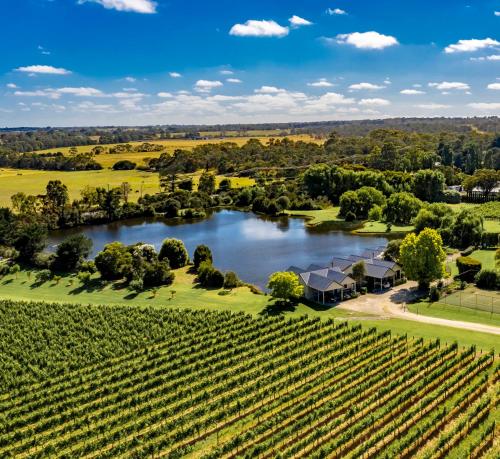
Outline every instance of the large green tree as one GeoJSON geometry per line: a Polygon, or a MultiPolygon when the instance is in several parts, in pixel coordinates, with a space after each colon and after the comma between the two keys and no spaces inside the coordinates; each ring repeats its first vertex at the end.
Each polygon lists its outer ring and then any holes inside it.
{"type": "Polygon", "coordinates": [[[424,289],[428,289],[431,282],[443,277],[445,273],[445,266],[446,254],[443,248],[443,243],[441,237],[435,229],[426,228],[417,235],[413,233],[408,234],[403,240],[400,247],[400,262],[402,263],[407,279],[418,281],[419,288],[424,289]]]}
{"type": "Polygon", "coordinates": [[[181,240],[171,238],[163,241],[158,257],[160,261],[166,259],[167,259],[172,269],[177,269],[182,267],[186,265],[189,260],[189,256],[184,244],[181,240]]]}
{"type": "Polygon", "coordinates": [[[297,274],[290,272],[274,272],[269,278],[267,288],[270,289],[272,297],[287,302],[296,301],[303,293],[303,287],[300,283],[297,274]]]}

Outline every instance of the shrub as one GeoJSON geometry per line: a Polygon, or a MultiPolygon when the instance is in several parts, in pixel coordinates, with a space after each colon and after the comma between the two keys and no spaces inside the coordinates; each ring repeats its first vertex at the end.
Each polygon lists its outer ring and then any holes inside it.
{"type": "Polygon", "coordinates": [[[140,292],[144,290],[144,284],[142,279],[138,278],[134,278],[129,284],[129,289],[136,292],[140,292]]]}
{"type": "Polygon", "coordinates": [[[481,245],[486,248],[495,247],[497,247],[499,242],[499,234],[497,233],[484,232],[482,235],[481,240],[481,245]]]}
{"type": "Polygon", "coordinates": [[[95,265],[94,261],[85,261],[80,264],[80,272],[88,272],[91,274],[93,274],[97,272],[97,269],[95,265]]]}
{"type": "Polygon", "coordinates": [[[100,273],[102,278],[108,280],[113,280],[122,278],[126,272],[130,271],[132,264],[132,256],[125,245],[119,242],[112,242],[114,243],[107,244],[102,251],[98,253],[95,259],[95,266],[100,273]]]}
{"type": "Polygon", "coordinates": [[[209,247],[203,244],[197,246],[194,252],[193,257],[193,261],[195,269],[197,270],[202,262],[207,261],[211,263],[213,262],[213,259],[211,251],[209,247]]]}
{"type": "Polygon", "coordinates": [[[442,197],[445,203],[450,204],[459,204],[461,201],[461,196],[459,192],[455,190],[444,190],[442,197]]]}
{"type": "Polygon", "coordinates": [[[136,163],[128,160],[120,160],[113,165],[113,169],[116,170],[132,170],[136,168],[136,163]]]}
{"type": "Polygon", "coordinates": [[[238,277],[236,273],[232,271],[225,272],[223,288],[227,289],[231,289],[239,287],[241,284],[241,282],[238,277]]]}
{"type": "Polygon", "coordinates": [[[172,238],[164,240],[158,256],[159,260],[168,260],[169,264],[172,269],[177,269],[183,267],[187,264],[189,260],[189,256],[184,244],[181,240],[172,238]]]}
{"type": "Polygon", "coordinates": [[[430,289],[429,294],[429,300],[433,302],[435,302],[439,301],[440,297],[440,291],[436,286],[432,286],[430,289]]]}
{"type": "Polygon", "coordinates": [[[66,271],[74,271],[84,259],[89,255],[93,245],[92,240],[82,234],[78,234],[69,237],[59,244],[56,251],[56,256],[53,265],[55,269],[66,271]]]}
{"type": "Polygon", "coordinates": [[[368,214],[368,216],[369,220],[376,221],[380,221],[382,218],[382,208],[378,205],[374,205],[370,210],[368,214]]]}
{"type": "Polygon", "coordinates": [[[78,279],[83,285],[87,285],[90,282],[91,278],[91,273],[88,271],[80,271],[77,275],[78,279]]]}
{"type": "Polygon", "coordinates": [[[44,252],[40,252],[35,254],[32,260],[32,263],[34,267],[42,269],[49,269],[52,265],[53,262],[55,258],[55,254],[51,253],[44,252]]]}
{"type": "Polygon", "coordinates": [[[35,281],[38,283],[43,283],[48,281],[52,279],[53,275],[51,271],[48,269],[44,269],[39,271],[38,271],[35,276],[35,281]]]}
{"type": "Polygon", "coordinates": [[[224,284],[224,275],[218,269],[214,268],[212,264],[208,261],[205,261],[200,264],[198,271],[198,281],[203,287],[210,288],[221,288],[224,284]]]}
{"type": "Polygon", "coordinates": [[[174,277],[174,273],[170,269],[170,267],[167,261],[163,261],[153,260],[152,262],[146,263],[144,267],[143,282],[143,286],[147,288],[152,287],[156,287],[164,285],[169,285],[173,283],[174,277]]]}
{"type": "Polygon", "coordinates": [[[485,289],[497,289],[500,287],[499,283],[500,279],[496,271],[495,270],[483,269],[476,274],[475,278],[475,282],[477,287],[485,289]]]}
{"type": "Polygon", "coordinates": [[[462,256],[457,258],[456,262],[459,273],[459,276],[462,281],[473,282],[476,274],[480,271],[482,266],[480,261],[477,260],[470,257],[462,256]]]}

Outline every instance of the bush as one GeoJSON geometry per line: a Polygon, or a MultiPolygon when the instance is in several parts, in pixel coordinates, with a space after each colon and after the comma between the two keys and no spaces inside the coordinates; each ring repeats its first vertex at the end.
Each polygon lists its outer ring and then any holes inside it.
{"type": "Polygon", "coordinates": [[[80,272],[88,272],[91,274],[93,274],[97,272],[97,269],[94,262],[92,261],[85,261],[80,264],[80,272]]]}
{"type": "Polygon", "coordinates": [[[167,261],[161,261],[153,260],[152,262],[146,263],[144,267],[143,282],[143,286],[147,288],[154,287],[158,287],[164,285],[169,285],[173,283],[174,277],[174,273],[170,269],[170,267],[167,261]]]}
{"type": "Polygon", "coordinates": [[[35,254],[32,260],[32,263],[34,267],[42,269],[47,269],[51,268],[52,264],[53,263],[55,258],[55,254],[51,253],[44,252],[40,252],[35,254]]]}
{"type": "Polygon", "coordinates": [[[239,287],[241,284],[241,282],[238,277],[236,273],[232,271],[225,272],[223,288],[227,289],[231,289],[239,287]]]}
{"type": "Polygon", "coordinates": [[[168,260],[169,264],[172,269],[177,269],[183,267],[187,264],[189,260],[189,256],[184,244],[181,240],[172,238],[164,240],[158,256],[159,260],[168,260]]]}
{"type": "Polygon", "coordinates": [[[481,245],[486,248],[490,248],[497,247],[499,242],[499,234],[497,233],[484,232],[482,235],[481,240],[481,245]]]}
{"type": "Polygon", "coordinates": [[[456,262],[459,273],[459,278],[463,281],[469,282],[473,282],[476,274],[480,271],[482,266],[480,261],[477,260],[470,257],[462,256],[457,258],[456,262]]]}
{"type": "Polygon", "coordinates": [[[132,170],[136,168],[136,163],[133,162],[128,160],[120,160],[113,165],[113,169],[116,170],[132,170]]]}
{"type": "Polygon", "coordinates": [[[374,221],[380,221],[382,218],[382,208],[378,205],[374,205],[370,210],[368,214],[368,216],[369,220],[374,221]]]}
{"type": "Polygon", "coordinates": [[[95,259],[95,266],[100,273],[102,278],[106,280],[112,280],[121,279],[125,273],[131,270],[132,264],[132,256],[125,245],[119,242],[114,242],[109,244],[105,245],[104,250],[98,253],[95,259]]]}
{"type": "Polygon", "coordinates": [[[430,289],[429,294],[429,300],[433,302],[435,302],[439,301],[441,295],[440,291],[436,286],[432,286],[430,289]]]}
{"type": "Polygon", "coordinates": [[[37,272],[35,276],[35,281],[38,283],[43,283],[48,281],[52,279],[53,275],[53,273],[48,269],[44,269],[42,270],[37,272]]]}
{"type": "Polygon", "coordinates": [[[142,279],[138,278],[134,278],[129,284],[129,289],[136,292],[140,292],[144,290],[144,284],[142,279]]]}
{"type": "Polygon", "coordinates": [[[461,196],[459,192],[455,190],[444,190],[442,197],[445,203],[450,204],[459,204],[461,201],[461,196]]]}
{"type": "Polygon", "coordinates": [[[79,265],[90,253],[93,245],[92,240],[82,234],[78,234],[69,237],[59,244],[56,251],[56,256],[53,264],[54,268],[63,271],[74,271],[79,265]]]}
{"type": "Polygon", "coordinates": [[[494,289],[498,289],[500,286],[500,278],[495,270],[484,269],[476,274],[475,279],[476,286],[480,288],[493,290],[494,289]]]}
{"type": "Polygon", "coordinates": [[[90,282],[91,278],[91,273],[88,271],[80,271],[77,275],[77,276],[79,280],[83,285],[87,285],[90,282]]]}
{"type": "Polygon", "coordinates": [[[213,261],[213,259],[211,251],[209,247],[203,244],[197,246],[194,252],[193,257],[193,261],[195,269],[198,270],[199,267],[201,263],[205,261],[209,261],[211,264],[213,261]]]}
{"type": "Polygon", "coordinates": [[[224,275],[218,270],[208,261],[205,261],[200,264],[198,271],[198,281],[203,287],[208,288],[221,288],[224,284],[224,275]]]}

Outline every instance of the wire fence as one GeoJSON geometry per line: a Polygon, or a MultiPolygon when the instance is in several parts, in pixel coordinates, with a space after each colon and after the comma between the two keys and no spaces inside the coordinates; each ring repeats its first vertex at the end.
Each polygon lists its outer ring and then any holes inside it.
{"type": "Polygon", "coordinates": [[[492,314],[500,314],[500,295],[487,295],[478,293],[464,292],[456,292],[452,294],[443,296],[440,300],[439,303],[447,305],[462,307],[475,310],[488,312],[492,314]]]}

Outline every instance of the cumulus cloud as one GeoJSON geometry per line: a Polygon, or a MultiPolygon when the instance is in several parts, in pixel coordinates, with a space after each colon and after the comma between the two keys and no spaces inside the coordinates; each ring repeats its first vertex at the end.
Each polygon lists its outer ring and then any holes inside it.
{"type": "Polygon", "coordinates": [[[81,97],[100,97],[105,96],[103,92],[95,88],[89,87],[64,87],[55,90],[56,93],[61,94],[67,94],[76,96],[81,97]]]}
{"type": "Polygon", "coordinates": [[[335,9],[329,8],[327,8],[326,13],[329,15],[347,15],[347,13],[345,10],[338,8],[333,8],[335,9]]]}
{"type": "Polygon", "coordinates": [[[261,86],[261,88],[257,89],[254,90],[255,93],[262,94],[273,94],[282,93],[286,92],[286,90],[272,86],[261,86]]]}
{"type": "Polygon", "coordinates": [[[19,87],[15,84],[13,83],[10,83],[6,84],[6,87],[10,89],[16,89],[19,87]]]}
{"type": "Polygon", "coordinates": [[[385,86],[373,84],[368,82],[363,82],[361,83],[353,84],[349,86],[350,91],[351,90],[379,90],[385,88],[385,86]]]}
{"type": "Polygon", "coordinates": [[[307,83],[308,86],[313,87],[330,87],[334,86],[333,83],[329,82],[326,78],[319,78],[319,79],[313,82],[307,83]]]}
{"type": "Polygon", "coordinates": [[[378,98],[368,98],[366,99],[362,99],[359,101],[359,105],[372,107],[381,106],[386,106],[390,105],[390,101],[386,99],[378,98]]]}
{"type": "Polygon", "coordinates": [[[494,55],[475,57],[471,57],[470,60],[473,61],[500,61],[500,54],[494,54],[494,55]]]}
{"type": "Polygon", "coordinates": [[[173,94],[169,92],[161,92],[157,93],[157,96],[161,98],[172,98],[173,96],[173,94]]]}
{"type": "Polygon", "coordinates": [[[452,90],[458,90],[467,91],[471,88],[468,84],[461,82],[450,82],[444,81],[439,83],[435,82],[428,83],[428,86],[431,87],[435,88],[439,90],[447,91],[452,90]]]}
{"type": "Polygon", "coordinates": [[[107,9],[113,9],[119,11],[128,12],[132,12],[144,14],[153,14],[157,12],[156,10],[157,4],[155,1],[149,0],[78,0],[78,4],[91,3],[96,3],[101,5],[107,9]]]}
{"type": "Polygon", "coordinates": [[[58,93],[50,90],[34,90],[32,91],[15,91],[14,94],[15,96],[24,97],[46,97],[54,99],[57,99],[61,96],[58,93]]]}
{"type": "Polygon", "coordinates": [[[283,37],[289,34],[289,28],[280,25],[272,20],[248,20],[243,24],[234,24],[230,30],[229,34],[234,36],[249,37],[283,37]]]}
{"type": "Polygon", "coordinates": [[[400,93],[406,95],[414,95],[425,94],[425,92],[421,90],[413,89],[403,89],[405,90],[401,90],[400,93]]]}
{"type": "Polygon", "coordinates": [[[176,72],[169,72],[169,76],[172,78],[180,78],[183,76],[180,73],[176,72]]]}
{"type": "Polygon", "coordinates": [[[242,80],[241,80],[237,78],[228,78],[227,77],[226,82],[236,84],[242,83],[242,80]]]}
{"type": "Polygon", "coordinates": [[[219,87],[223,86],[223,82],[216,80],[205,80],[201,79],[203,80],[198,80],[195,84],[195,90],[198,92],[207,93],[216,88],[219,87]]]}
{"type": "Polygon", "coordinates": [[[496,110],[500,110],[500,102],[494,102],[492,103],[472,103],[468,104],[468,106],[474,109],[482,111],[496,110]]]}
{"type": "Polygon", "coordinates": [[[397,39],[392,36],[381,34],[375,31],[370,31],[366,32],[355,32],[347,34],[338,34],[335,41],[340,44],[346,44],[354,46],[356,48],[360,49],[379,50],[399,44],[397,39]]]}
{"type": "Polygon", "coordinates": [[[495,11],[494,14],[496,16],[500,16],[500,11],[495,11]]]}
{"type": "Polygon", "coordinates": [[[124,78],[124,80],[131,83],[136,82],[136,78],[129,76],[128,76],[124,78]]]}
{"type": "Polygon", "coordinates": [[[494,39],[490,38],[483,39],[460,39],[457,43],[448,45],[445,49],[445,53],[473,52],[484,49],[500,45],[500,42],[494,39]]]}
{"type": "Polygon", "coordinates": [[[493,90],[500,90],[500,83],[490,83],[492,84],[488,84],[487,88],[493,90]]]}
{"type": "Polygon", "coordinates": [[[220,73],[222,75],[233,75],[234,73],[233,71],[229,70],[225,69],[227,70],[221,70],[220,73]]]}
{"type": "Polygon", "coordinates": [[[17,68],[16,71],[33,74],[44,74],[63,75],[67,75],[72,72],[68,70],[63,68],[57,68],[52,66],[46,65],[32,65],[28,66],[25,66],[17,68]]]}
{"type": "Polygon", "coordinates": [[[428,110],[436,110],[449,108],[452,106],[448,105],[435,103],[431,103],[427,104],[420,104],[415,106],[415,107],[428,110]]]}
{"type": "Polygon", "coordinates": [[[296,15],[294,15],[288,19],[292,27],[308,26],[313,24],[312,22],[296,15]]]}

